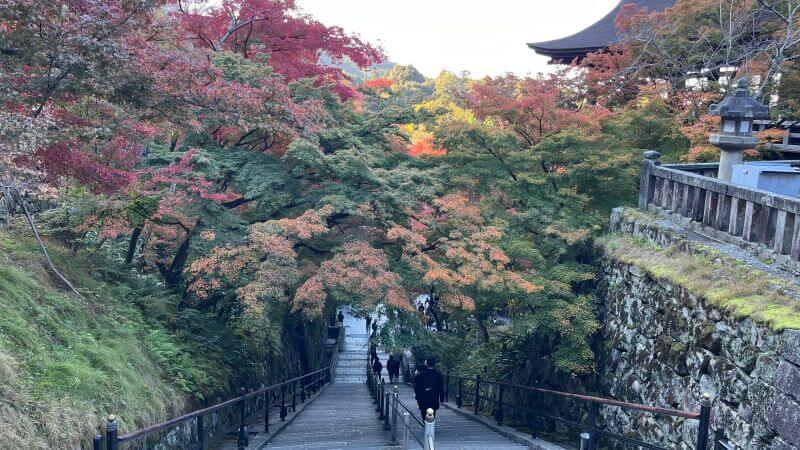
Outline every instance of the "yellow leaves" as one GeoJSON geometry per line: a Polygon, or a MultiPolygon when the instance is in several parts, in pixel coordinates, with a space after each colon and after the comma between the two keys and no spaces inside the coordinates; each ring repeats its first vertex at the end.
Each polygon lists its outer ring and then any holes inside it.
{"type": "Polygon", "coordinates": [[[461,308],[472,312],[475,308],[475,300],[468,296],[462,293],[456,292],[454,293],[446,293],[441,297],[444,303],[449,306],[454,307],[461,308]]]}
{"type": "Polygon", "coordinates": [[[757,133],[757,136],[762,143],[781,143],[786,135],[788,134],[788,131],[784,129],[775,128],[763,130],[757,133]]]}
{"type": "Polygon", "coordinates": [[[399,126],[400,130],[408,137],[411,143],[406,149],[406,153],[413,157],[430,156],[444,156],[447,152],[445,149],[439,148],[434,144],[434,135],[426,129],[425,125],[407,124],[399,126]]]}
{"type": "Polygon", "coordinates": [[[280,230],[281,233],[288,237],[294,237],[300,239],[309,239],[329,232],[326,221],[329,216],[334,212],[334,208],[330,205],[326,205],[321,208],[316,210],[312,209],[306,211],[299,217],[292,219],[287,218],[265,222],[266,223],[254,225],[259,233],[264,231],[270,234],[274,233],[275,229],[280,230]]]}
{"type": "Polygon", "coordinates": [[[589,235],[589,230],[587,229],[563,230],[551,225],[545,228],[545,232],[556,235],[565,240],[568,245],[572,245],[576,243],[586,239],[589,235]]]}

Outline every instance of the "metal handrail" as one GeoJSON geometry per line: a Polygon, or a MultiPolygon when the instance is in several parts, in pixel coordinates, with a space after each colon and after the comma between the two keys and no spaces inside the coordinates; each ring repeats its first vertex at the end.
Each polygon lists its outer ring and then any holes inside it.
{"type": "MultiPolygon", "coordinates": [[[[242,389],[242,395],[214,405],[195,411],[137,430],[119,436],[116,419],[112,414],[108,419],[105,436],[97,435],[93,436],[93,450],[101,450],[105,440],[106,450],[117,450],[120,443],[133,441],[178,425],[193,419],[197,419],[197,429],[198,443],[194,448],[203,449],[205,444],[204,424],[202,419],[205,414],[212,413],[226,407],[241,405],[240,410],[239,440],[246,442],[249,438],[246,431],[246,406],[244,402],[255,397],[264,396],[265,419],[264,424],[265,432],[269,431],[269,415],[270,399],[273,393],[280,391],[281,403],[275,407],[280,407],[280,415],[282,420],[286,417],[287,411],[286,395],[288,391],[287,387],[291,387],[291,404],[287,406],[296,410],[297,382],[300,382],[300,399],[301,403],[305,401],[307,391],[316,392],[333,379],[332,375],[338,362],[338,350],[340,343],[338,338],[333,349],[331,361],[329,365],[320,369],[283,381],[277,384],[249,392],[242,389]]],[[[340,339],[344,328],[340,327],[340,339]]]]}
{"type": "MultiPolygon", "coordinates": [[[[709,424],[711,405],[709,396],[704,394],[699,412],[657,407],[605,398],[566,392],[483,379],[480,375],[473,377],[452,375],[448,371],[445,383],[445,398],[449,398],[452,380],[458,385],[456,400],[457,408],[464,406],[464,396],[475,398],[472,406],[476,415],[480,414],[482,405],[493,412],[498,425],[502,424],[504,409],[510,408],[524,411],[523,415],[532,419],[530,426],[532,436],[537,437],[539,419],[548,419],[584,431],[588,431],[590,436],[589,450],[597,449],[597,437],[601,436],[629,444],[651,449],[660,449],[664,448],[627,436],[598,428],[597,419],[599,406],[603,405],[667,416],[676,417],[699,421],[696,449],[703,450],[708,449],[709,424]],[[542,395],[554,396],[576,400],[588,403],[588,423],[578,422],[544,413],[540,405],[542,395]],[[507,389],[515,389],[530,394],[530,405],[526,405],[518,399],[516,403],[504,401],[504,394],[507,389]],[[493,395],[482,395],[481,387],[491,386],[495,388],[493,395]],[[473,392],[465,392],[465,381],[473,385],[467,390],[473,392]]],[[[714,438],[715,446],[719,446],[718,439],[714,438]]]]}
{"type": "MultiPolygon", "coordinates": [[[[620,407],[626,409],[637,410],[656,414],[693,419],[699,419],[701,413],[697,412],[650,406],[642,404],[632,403],[612,399],[571,393],[509,383],[500,382],[491,380],[481,379],[480,382],[491,385],[510,387],[525,390],[543,393],[601,404],[620,407]]],[[[454,376],[457,379],[462,379],[466,381],[477,381],[477,378],[454,376]]]]}
{"type": "MultiPolygon", "coordinates": [[[[400,414],[402,409],[404,417],[411,417],[420,428],[425,429],[425,422],[418,417],[399,397],[389,392],[385,383],[377,378],[376,374],[371,369],[367,362],[367,383],[371,393],[378,405],[379,418],[384,419],[390,427],[397,427],[396,421],[389,421],[388,414],[394,415],[400,414]],[[391,399],[388,405],[383,404],[387,398],[391,399]]],[[[402,421],[403,430],[408,432],[421,447],[426,448],[434,448],[425,446],[426,441],[424,435],[420,436],[409,423],[408,418],[402,421]]],[[[404,448],[408,448],[408,444],[405,432],[404,435],[404,448]]],[[[393,435],[396,435],[397,430],[395,428],[393,435]]]]}
{"type": "Polygon", "coordinates": [[[282,382],[265,388],[250,392],[234,398],[178,417],[138,430],[117,437],[118,442],[123,442],[133,440],[152,433],[163,430],[170,427],[208,413],[216,411],[227,406],[234,405],[253,397],[267,393],[289,385],[297,381],[305,380],[309,377],[328,371],[328,368],[323,368],[282,382]]]}

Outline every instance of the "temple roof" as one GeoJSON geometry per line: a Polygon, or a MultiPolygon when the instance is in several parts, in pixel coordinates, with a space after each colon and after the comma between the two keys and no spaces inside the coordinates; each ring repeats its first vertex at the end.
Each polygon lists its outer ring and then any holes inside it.
{"type": "Polygon", "coordinates": [[[620,38],[615,25],[615,20],[623,5],[632,3],[651,12],[659,12],[674,5],[675,0],[621,0],[614,9],[601,19],[587,28],[570,36],[558,39],[527,44],[529,47],[538,53],[552,58],[551,62],[569,62],[575,58],[581,58],[588,54],[618,42],[620,38]]]}

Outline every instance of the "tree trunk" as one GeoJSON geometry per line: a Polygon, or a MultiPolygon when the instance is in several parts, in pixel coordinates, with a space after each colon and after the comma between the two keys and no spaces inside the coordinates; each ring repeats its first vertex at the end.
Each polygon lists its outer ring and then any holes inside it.
{"type": "Polygon", "coordinates": [[[183,267],[188,259],[190,248],[190,244],[194,233],[200,225],[194,227],[194,228],[187,232],[187,236],[181,244],[174,257],[165,274],[165,281],[168,286],[173,287],[178,285],[182,278],[183,267]]]}
{"type": "Polygon", "coordinates": [[[125,260],[125,264],[131,264],[135,256],[136,250],[138,245],[138,241],[142,231],[142,227],[137,227],[133,229],[133,231],[130,240],[128,249],[125,260]]]}
{"type": "Polygon", "coordinates": [[[75,294],[79,297],[83,297],[76,289],[56,268],[53,263],[39,234],[33,218],[28,209],[26,201],[21,196],[18,191],[11,193],[13,200],[17,202],[22,209],[28,223],[33,233],[42,254],[48,267],[53,274],[75,294]]]}
{"type": "Polygon", "coordinates": [[[479,328],[481,340],[483,344],[489,343],[490,339],[489,333],[483,318],[476,316],[476,320],[479,328]]]}

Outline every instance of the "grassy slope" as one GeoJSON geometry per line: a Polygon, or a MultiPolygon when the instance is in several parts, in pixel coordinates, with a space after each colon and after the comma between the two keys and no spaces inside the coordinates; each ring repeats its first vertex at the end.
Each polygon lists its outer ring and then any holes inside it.
{"type": "Polygon", "coordinates": [[[173,377],[167,376],[159,361],[177,349],[177,345],[157,322],[145,320],[139,308],[124,299],[130,294],[123,285],[109,285],[90,277],[91,268],[78,258],[71,258],[64,249],[49,243],[54,258],[86,297],[82,299],[67,295],[53,287],[40,262],[40,257],[32,241],[16,234],[0,231],[0,448],[79,448],[106,415],[113,412],[120,417],[126,429],[154,422],[181,410],[187,397],[173,377]]]}
{"type": "Polygon", "coordinates": [[[624,263],[638,266],[657,278],[664,279],[686,288],[692,293],[721,308],[731,312],[738,318],[750,317],[757,322],[767,325],[775,331],[787,329],[800,329],[800,302],[784,292],[798,290],[788,281],[755,269],[712,249],[708,249],[708,256],[682,252],[676,248],[662,248],[640,239],[625,235],[611,235],[603,238],[599,241],[609,256],[624,263]]]}

